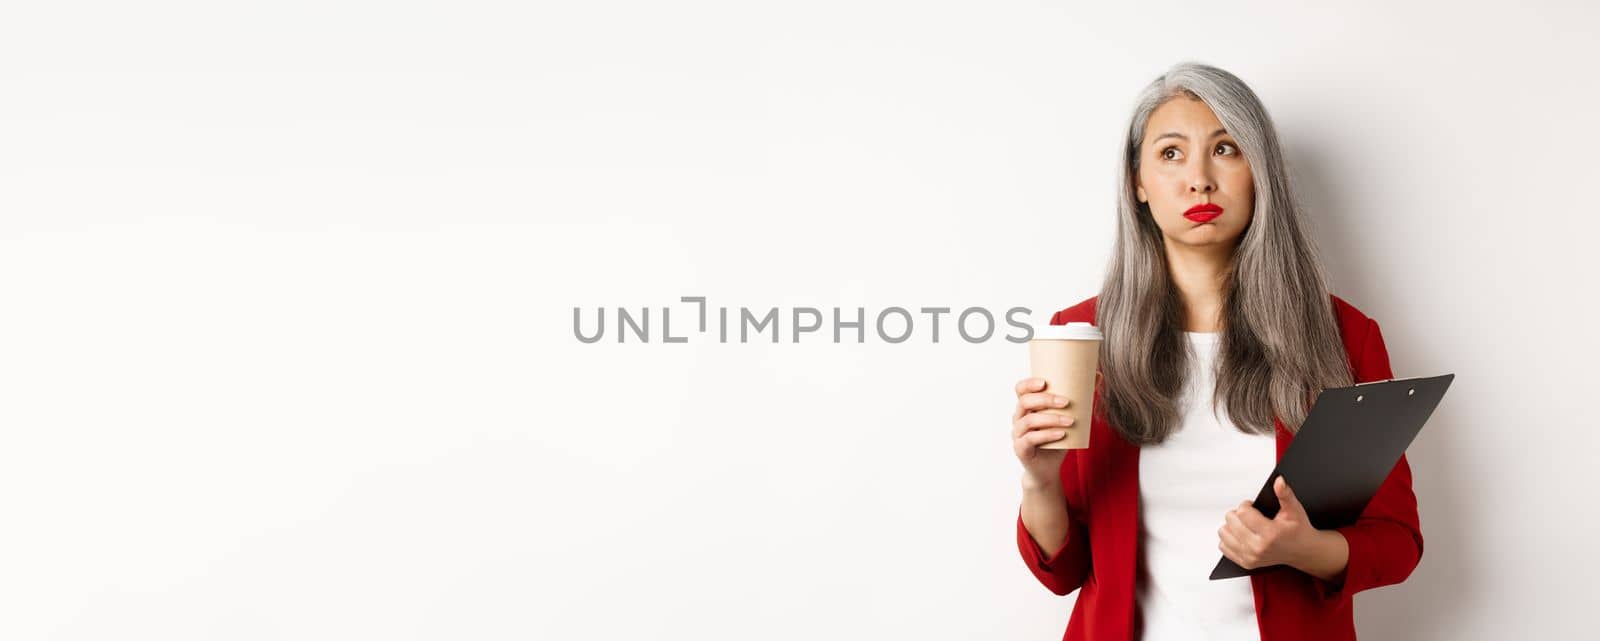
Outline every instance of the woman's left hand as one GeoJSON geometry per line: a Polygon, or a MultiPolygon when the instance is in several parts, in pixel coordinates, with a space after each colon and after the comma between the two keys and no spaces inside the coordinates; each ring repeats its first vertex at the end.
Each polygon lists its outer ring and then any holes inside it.
{"type": "Polygon", "coordinates": [[[1280,564],[1296,566],[1311,553],[1319,532],[1310,522],[1308,515],[1281,475],[1274,481],[1274,490],[1279,500],[1280,509],[1273,519],[1268,519],[1247,500],[1226,514],[1224,525],[1218,530],[1220,552],[1246,570],[1280,564]]]}

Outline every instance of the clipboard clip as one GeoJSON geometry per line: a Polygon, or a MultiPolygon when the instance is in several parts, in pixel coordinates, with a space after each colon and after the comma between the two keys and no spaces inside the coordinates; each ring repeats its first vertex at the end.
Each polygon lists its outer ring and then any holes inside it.
{"type": "Polygon", "coordinates": [[[1379,380],[1354,383],[1354,386],[1376,384],[1394,381],[1422,380],[1431,377],[1411,377],[1407,378],[1391,378],[1379,380]]]}

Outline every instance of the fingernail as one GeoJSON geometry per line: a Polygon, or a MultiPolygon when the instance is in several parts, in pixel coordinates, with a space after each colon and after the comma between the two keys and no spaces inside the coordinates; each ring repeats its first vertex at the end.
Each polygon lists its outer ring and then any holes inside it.
{"type": "Polygon", "coordinates": [[[1055,396],[1054,401],[1057,406],[1063,407],[1068,404],[1068,399],[1063,396],[1055,396]]]}

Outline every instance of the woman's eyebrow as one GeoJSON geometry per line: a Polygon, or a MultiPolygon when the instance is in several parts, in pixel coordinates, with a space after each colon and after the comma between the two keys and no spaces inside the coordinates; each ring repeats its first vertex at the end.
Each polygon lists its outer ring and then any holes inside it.
{"type": "MultiPolygon", "coordinates": [[[[1157,136],[1152,140],[1152,144],[1161,140],[1169,137],[1181,139],[1186,141],[1189,139],[1182,134],[1177,132],[1167,132],[1157,136]]],[[[1210,134],[1210,137],[1216,137],[1227,133],[1225,129],[1218,129],[1210,134]]]]}

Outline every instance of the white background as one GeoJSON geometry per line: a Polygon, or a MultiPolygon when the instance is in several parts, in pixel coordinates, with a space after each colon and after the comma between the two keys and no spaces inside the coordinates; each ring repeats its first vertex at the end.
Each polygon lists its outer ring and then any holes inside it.
{"type": "Polygon", "coordinates": [[[1013,541],[1020,471],[1006,433],[1025,350],[1000,339],[976,345],[919,330],[908,343],[832,344],[827,331],[777,343],[578,343],[571,309],[676,306],[674,335],[691,326],[679,296],[707,296],[712,307],[1026,307],[1047,313],[1095,294],[1111,244],[1118,142],[1138,89],[1180,59],[1219,64],[1251,83],[1278,122],[1338,293],[1383,324],[1396,376],[1458,375],[1411,454],[1427,549],[1409,582],[1356,596],[1362,639],[1555,639],[1586,635],[1595,602],[1595,312],[1597,10],[1590,3],[1414,4],[1163,3],[857,2],[599,3],[10,3],[0,19],[0,637],[8,639],[1058,639],[1075,598],[1051,595],[1026,572],[1013,541]]]}

